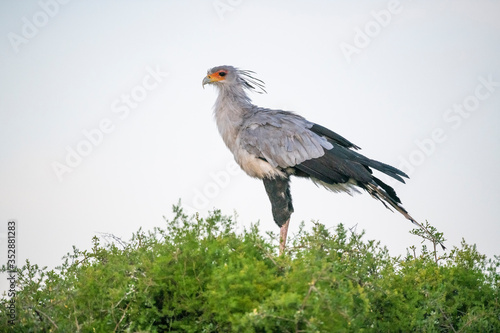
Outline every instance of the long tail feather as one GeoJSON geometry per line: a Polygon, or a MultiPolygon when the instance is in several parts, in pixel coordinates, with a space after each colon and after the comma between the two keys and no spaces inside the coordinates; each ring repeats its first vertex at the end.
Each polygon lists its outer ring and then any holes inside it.
{"type": "MultiPolygon", "coordinates": [[[[389,205],[404,216],[414,224],[428,234],[431,239],[435,238],[422,224],[417,221],[403,208],[399,199],[395,194],[395,192],[393,188],[374,177],[374,183],[370,183],[366,184],[362,187],[366,189],[371,196],[377,199],[383,203],[386,208],[390,209],[389,205]],[[383,186],[380,185],[382,182],[383,186]]],[[[439,243],[444,251],[446,248],[441,241],[439,243]]]]}

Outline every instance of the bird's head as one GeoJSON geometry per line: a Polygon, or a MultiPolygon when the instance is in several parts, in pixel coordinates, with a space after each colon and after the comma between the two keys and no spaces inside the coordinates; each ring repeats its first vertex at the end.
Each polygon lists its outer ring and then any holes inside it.
{"type": "Polygon", "coordinates": [[[252,76],[254,72],[246,70],[241,70],[232,66],[225,65],[223,66],[219,66],[212,68],[207,71],[207,75],[203,78],[202,85],[204,88],[205,84],[212,84],[220,88],[233,86],[234,87],[240,86],[240,87],[251,90],[254,90],[259,93],[266,92],[264,88],[264,82],[252,76]]]}

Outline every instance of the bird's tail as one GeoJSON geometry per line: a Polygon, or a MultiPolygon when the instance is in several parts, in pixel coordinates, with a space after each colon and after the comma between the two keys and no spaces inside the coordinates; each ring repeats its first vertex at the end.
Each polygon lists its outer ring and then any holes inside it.
{"type": "MultiPolygon", "coordinates": [[[[382,202],[386,208],[392,211],[391,207],[393,208],[404,216],[414,224],[428,234],[431,239],[436,239],[429,231],[425,226],[415,220],[406,210],[401,204],[400,200],[397,196],[395,190],[390,186],[386,184],[379,179],[373,176],[373,182],[367,183],[362,186],[371,196],[378,200],[382,202]]],[[[442,242],[439,242],[444,251],[446,249],[442,242]]]]}

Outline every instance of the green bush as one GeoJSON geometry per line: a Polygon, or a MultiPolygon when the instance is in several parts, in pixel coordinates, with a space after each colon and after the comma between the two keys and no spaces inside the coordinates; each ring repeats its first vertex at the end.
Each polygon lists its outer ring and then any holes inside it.
{"type": "Polygon", "coordinates": [[[9,325],[8,310],[9,298],[0,299],[0,332],[399,332],[500,332],[499,275],[499,257],[488,259],[464,242],[447,253],[439,255],[435,246],[442,237],[431,225],[426,225],[435,239],[417,231],[412,232],[429,240],[434,250],[410,248],[406,258],[391,257],[385,247],[339,225],[333,230],[315,222],[311,231],[301,230],[290,240],[286,255],[277,256],[277,235],[261,235],[257,225],[237,234],[233,220],[215,211],[206,218],[186,216],[180,207],[174,206],[174,219],[167,222],[165,229],[157,228],[150,232],[138,231],[127,243],[111,236],[93,239],[93,249],[82,252],[74,248],[72,253],[64,257],[62,265],[55,270],[48,270],[28,262],[17,272],[16,325],[9,325]],[[102,246],[102,240],[114,240],[102,246]]]}

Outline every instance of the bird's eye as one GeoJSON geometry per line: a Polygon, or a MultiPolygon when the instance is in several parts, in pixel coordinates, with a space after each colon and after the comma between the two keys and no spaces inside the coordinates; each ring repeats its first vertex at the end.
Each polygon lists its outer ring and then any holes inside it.
{"type": "Polygon", "coordinates": [[[219,72],[219,76],[223,76],[222,77],[226,75],[226,73],[224,72],[219,72]]]}

